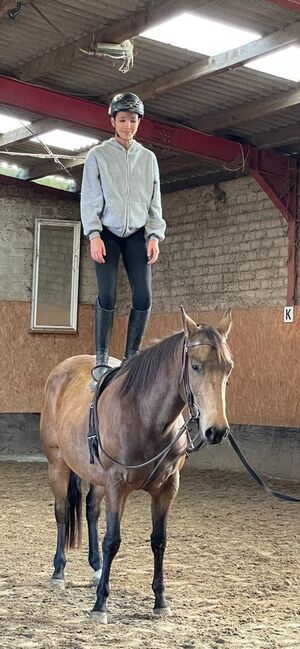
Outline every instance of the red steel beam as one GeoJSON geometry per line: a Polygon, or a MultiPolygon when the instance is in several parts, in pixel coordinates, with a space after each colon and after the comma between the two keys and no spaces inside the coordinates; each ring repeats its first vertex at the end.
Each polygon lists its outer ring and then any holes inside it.
{"type": "MultiPolygon", "coordinates": [[[[0,76],[0,102],[9,106],[18,107],[33,112],[72,122],[77,125],[89,127],[111,133],[112,128],[107,112],[107,107],[30,84],[6,77],[0,76]]],[[[197,154],[208,160],[215,162],[233,163],[238,164],[242,159],[241,146],[237,143],[221,138],[201,133],[183,126],[169,125],[146,118],[142,121],[139,131],[139,136],[142,141],[151,142],[174,149],[197,154]]]]}
{"type": "MultiPolygon", "coordinates": [[[[201,133],[183,126],[171,125],[146,118],[141,123],[139,134],[141,140],[169,148],[195,154],[214,163],[231,164],[235,166],[248,165],[252,174],[288,222],[288,304],[293,305],[296,299],[295,292],[296,281],[297,251],[296,233],[297,229],[297,164],[295,160],[268,150],[260,150],[218,137],[201,133]]],[[[61,93],[5,77],[0,76],[0,102],[9,106],[17,107],[77,124],[106,132],[111,132],[111,126],[106,107],[61,93]]]]}
{"type": "Polygon", "coordinates": [[[283,7],[292,11],[300,11],[300,0],[270,0],[268,1],[279,5],[283,7]]]}
{"type": "Polygon", "coordinates": [[[298,245],[297,226],[298,220],[297,216],[298,212],[298,166],[296,160],[287,156],[279,155],[269,150],[255,150],[253,149],[251,153],[250,168],[251,173],[286,220],[288,225],[288,245],[287,266],[288,270],[287,301],[287,305],[294,305],[297,301],[297,257],[298,245]]]}

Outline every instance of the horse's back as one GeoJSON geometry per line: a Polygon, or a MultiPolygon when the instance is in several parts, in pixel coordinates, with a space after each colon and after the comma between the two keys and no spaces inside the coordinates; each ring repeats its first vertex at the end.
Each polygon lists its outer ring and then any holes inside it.
{"type": "MultiPolygon", "coordinates": [[[[45,394],[46,398],[56,397],[58,392],[60,393],[66,389],[71,387],[76,390],[79,388],[88,389],[91,378],[91,372],[95,364],[95,356],[85,354],[87,355],[79,355],[70,357],[64,360],[53,369],[48,377],[45,386],[45,394]]],[[[109,365],[112,367],[117,367],[121,364],[120,360],[113,357],[109,357],[109,365]]]]}
{"type": "MultiPolygon", "coordinates": [[[[95,364],[95,356],[91,355],[78,355],[66,359],[57,365],[51,372],[45,384],[43,405],[41,413],[40,430],[41,441],[43,449],[47,456],[49,447],[59,447],[59,435],[60,429],[65,428],[75,422],[80,426],[86,426],[90,403],[93,397],[89,385],[91,381],[91,371],[95,364]]],[[[120,361],[113,357],[109,357],[109,363],[111,367],[116,367],[120,365],[120,361]]]]}

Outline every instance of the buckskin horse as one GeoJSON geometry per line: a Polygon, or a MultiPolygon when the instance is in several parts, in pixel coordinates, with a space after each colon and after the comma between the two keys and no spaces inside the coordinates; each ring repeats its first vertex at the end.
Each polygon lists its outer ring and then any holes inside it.
{"type": "Polygon", "coordinates": [[[74,547],[81,542],[81,478],[90,485],[86,500],[89,547],[89,563],[94,572],[94,581],[98,583],[96,600],[91,615],[101,623],[107,624],[107,603],[111,565],[119,549],[121,540],[120,525],[127,497],[134,490],[143,489],[151,495],[152,528],[151,545],[154,557],[154,573],[152,585],[155,599],[154,612],[158,614],[171,613],[164,593],[163,560],[166,543],[167,515],[179,489],[179,475],[191,442],[188,425],[183,424],[182,412],[187,403],[190,411],[189,420],[197,424],[197,448],[203,444],[219,444],[228,432],[225,398],[227,380],[233,366],[232,356],[226,340],[231,326],[231,312],[226,312],[216,328],[206,325],[198,325],[182,310],[183,330],[153,345],[122,365],[114,374],[95,404],[98,443],[89,451],[88,437],[91,394],[89,387],[90,374],[95,357],[86,355],[72,357],[59,364],[51,373],[46,383],[43,409],[41,416],[41,439],[43,449],[47,457],[49,482],[55,498],[55,514],[57,526],[57,541],[52,582],[63,586],[65,563],[65,547],[74,547]],[[101,501],[105,495],[106,506],[106,531],[103,542],[103,564],[98,545],[98,522],[101,501]]]}

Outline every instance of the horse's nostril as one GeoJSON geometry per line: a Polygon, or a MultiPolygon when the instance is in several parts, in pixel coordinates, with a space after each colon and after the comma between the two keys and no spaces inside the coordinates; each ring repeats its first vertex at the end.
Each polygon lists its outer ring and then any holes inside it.
{"type": "Polygon", "coordinates": [[[212,428],[210,428],[205,431],[205,436],[207,440],[207,441],[211,442],[213,438],[213,433],[214,429],[212,428]]]}
{"type": "Polygon", "coordinates": [[[212,428],[207,429],[205,433],[205,436],[209,444],[213,445],[214,444],[219,444],[222,440],[224,436],[225,433],[227,433],[227,429],[219,429],[215,427],[210,427],[212,428]]]}

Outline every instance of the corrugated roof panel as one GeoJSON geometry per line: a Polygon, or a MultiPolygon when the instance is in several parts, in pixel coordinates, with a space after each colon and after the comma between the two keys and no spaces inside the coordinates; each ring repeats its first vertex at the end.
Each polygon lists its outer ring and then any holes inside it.
{"type": "Polygon", "coordinates": [[[272,4],[266,0],[253,0],[250,2],[238,0],[218,0],[209,4],[201,10],[202,14],[210,18],[220,21],[227,21],[231,24],[235,24],[248,29],[252,29],[264,33],[269,33],[277,29],[283,28],[287,24],[295,19],[296,12],[289,11],[278,5],[272,4]]]}
{"type": "Polygon", "coordinates": [[[39,0],[37,7],[44,15],[45,19],[36,11],[30,2],[23,5],[21,12],[15,20],[10,20],[4,16],[0,23],[0,52],[1,70],[11,70],[15,67],[45,52],[100,29],[112,20],[119,20],[131,15],[149,3],[136,0],[127,0],[126,5],[120,1],[105,2],[96,0],[75,1],[71,3],[66,3],[62,0],[54,0],[50,3],[46,0],[39,0]]]}
{"type": "Polygon", "coordinates": [[[212,117],[214,113],[218,113],[243,104],[287,91],[295,87],[295,83],[271,77],[269,86],[263,81],[262,77],[255,79],[256,75],[247,69],[239,69],[203,79],[199,79],[191,83],[183,85],[148,101],[147,106],[148,111],[185,120],[194,119],[208,114],[212,117]]]}
{"type": "MultiPolygon", "coordinates": [[[[4,16],[0,22],[0,74],[17,75],[18,68],[26,61],[33,60],[41,54],[92,32],[113,20],[119,21],[152,4],[152,0],[128,0],[125,6],[122,0],[101,1],[95,0],[40,0],[36,7],[45,14],[47,21],[35,11],[33,5],[25,0],[20,15],[13,21],[4,16]]],[[[133,86],[206,58],[199,54],[137,36],[134,45],[136,53],[132,70],[124,75],[118,69],[120,62],[105,58],[81,57],[75,61],[70,70],[63,67],[36,79],[35,83],[58,90],[104,103],[107,97],[122,89],[129,89],[133,86]]],[[[228,110],[234,107],[289,91],[298,86],[293,82],[242,67],[227,72],[198,79],[172,89],[146,101],[146,114],[158,118],[190,124],[195,118],[228,110]]],[[[200,15],[266,34],[300,20],[299,13],[289,11],[267,0],[214,0],[196,11],[200,15]]],[[[299,105],[228,129],[233,136],[251,139],[257,134],[299,123],[300,119],[299,105]]],[[[153,147],[161,160],[173,159],[176,154],[158,147],[153,147]]],[[[19,151],[29,151],[32,145],[24,142],[19,151]]],[[[15,115],[23,112],[14,110],[15,115]]]]}
{"type": "Polygon", "coordinates": [[[300,125],[300,109],[297,105],[297,111],[281,111],[277,113],[274,113],[270,116],[255,120],[255,123],[251,122],[239,124],[238,128],[229,128],[228,130],[234,135],[238,135],[246,137],[251,140],[251,137],[262,133],[266,133],[275,129],[296,125],[300,125]]]}
{"type": "MultiPolygon", "coordinates": [[[[29,60],[47,50],[82,36],[106,25],[109,21],[122,19],[133,14],[137,11],[153,3],[136,0],[127,0],[126,5],[120,0],[103,1],[95,0],[77,0],[66,2],[62,0],[54,0],[50,3],[46,0],[40,0],[36,8],[45,15],[45,19],[36,11],[30,2],[24,2],[20,15],[14,20],[10,20],[5,17],[1,20],[0,29],[0,58],[2,65],[12,69],[13,65],[20,64],[25,60],[29,60]]],[[[207,17],[257,31],[261,33],[269,33],[297,19],[297,14],[284,9],[265,0],[257,0],[251,3],[245,0],[217,0],[193,12],[207,17]]]]}
{"type": "MultiPolygon", "coordinates": [[[[136,84],[180,68],[206,58],[181,49],[160,44],[144,39],[136,39],[135,47],[138,52],[135,58],[133,69],[125,76],[118,71],[118,63],[106,58],[98,59],[84,56],[72,66],[72,75],[66,75],[64,70],[46,76],[39,81],[52,87],[70,90],[76,89],[75,94],[104,97],[123,88],[129,88],[136,84]]],[[[268,75],[246,68],[239,68],[224,73],[202,78],[177,87],[147,101],[148,110],[155,114],[185,118],[199,116],[208,112],[222,110],[244,102],[250,101],[293,88],[295,84],[290,81],[268,75]]]]}

